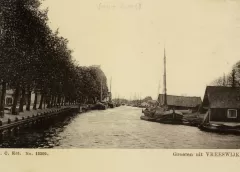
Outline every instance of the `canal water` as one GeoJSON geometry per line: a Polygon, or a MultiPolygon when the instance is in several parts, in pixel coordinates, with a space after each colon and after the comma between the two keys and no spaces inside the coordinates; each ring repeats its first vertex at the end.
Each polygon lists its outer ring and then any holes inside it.
{"type": "Polygon", "coordinates": [[[141,109],[127,106],[123,106],[112,109],[108,109],[104,111],[93,111],[72,116],[59,121],[58,122],[43,129],[37,129],[30,131],[24,131],[17,136],[3,141],[0,145],[0,147],[9,148],[129,148],[152,148],[159,149],[163,148],[172,149],[180,149],[184,148],[191,149],[202,149],[200,148],[209,149],[215,149],[219,148],[224,149],[229,149],[240,148],[240,136],[211,133],[200,131],[198,128],[194,127],[179,125],[170,125],[151,122],[140,120],[141,113],[141,109]]]}

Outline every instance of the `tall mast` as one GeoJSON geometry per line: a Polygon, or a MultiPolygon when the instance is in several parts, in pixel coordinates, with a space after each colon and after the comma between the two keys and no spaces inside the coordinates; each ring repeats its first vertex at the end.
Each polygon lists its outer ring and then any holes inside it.
{"type": "Polygon", "coordinates": [[[112,80],[112,76],[110,79],[110,101],[112,101],[112,94],[111,90],[112,80]]]}
{"type": "Polygon", "coordinates": [[[160,93],[160,81],[159,79],[158,89],[157,96],[157,100],[160,93]]]}
{"type": "Polygon", "coordinates": [[[166,79],[166,57],[165,48],[165,44],[164,46],[164,105],[167,105],[167,92],[166,79]]]}
{"type": "Polygon", "coordinates": [[[141,97],[141,92],[140,94],[140,105],[142,100],[141,97]]]}

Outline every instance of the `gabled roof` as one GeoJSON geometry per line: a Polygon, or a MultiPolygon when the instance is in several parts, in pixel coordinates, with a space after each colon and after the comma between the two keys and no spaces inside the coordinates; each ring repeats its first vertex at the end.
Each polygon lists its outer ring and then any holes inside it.
{"type": "Polygon", "coordinates": [[[208,106],[211,108],[240,108],[240,87],[235,87],[235,88],[223,86],[207,86],[206,88],[204,97],[203,102],[203,106],[208,106]]]}
{"type": "MultiPolygon", "coordinates": [[[[181,96],[167,95],[167,104],[171,106],[189,107],[198,107],[196,106],[201,105],[202,101],[201,102],[201,97],[193,97],[181,96]]],[[[161,106],[162,104],[163,106],[164,100],[164,94],[159,94],[158,100],[161,106]]]]}

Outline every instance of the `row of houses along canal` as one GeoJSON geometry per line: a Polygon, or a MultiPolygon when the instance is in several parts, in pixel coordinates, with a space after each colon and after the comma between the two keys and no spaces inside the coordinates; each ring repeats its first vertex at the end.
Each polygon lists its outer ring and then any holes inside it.
{"type": "Polygon", "coordinates": [[[129,106],[122,106],[113,108],[109,108],[105,110],[94,110],[83,113],[79,113],[79,105],[66,106],[66,107],[51,109],[46,112],[39,113],[29,118],[19,119],[8,124],[4,124],[0,127],[1,131],[5,130],[8,137],[2,139],[0,146],[4,148],[181,148],[206,148],[204,149],[213,148],[211,149],[220,148],[225,149],[236,148],[240,148],[240,138],[235,135],[204,132],[195,127],[180,125],[170,125],[144,121],[139,119],[142,114],[141,108],[129,106]]]}

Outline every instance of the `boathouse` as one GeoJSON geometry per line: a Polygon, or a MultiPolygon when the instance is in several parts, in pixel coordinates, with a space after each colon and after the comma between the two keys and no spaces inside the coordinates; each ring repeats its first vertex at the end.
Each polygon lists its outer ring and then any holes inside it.
{"type": "MultiPolygon", "coordinates": [[[[200,107],[202,102],[201,97],[191,97],[183,96],[167,95],[167,104],[169,108],[179,110],[187,110],[198,111],[199,107],[200,107]]],[[[158,99],[158,101],[160,105],[164,105],[164,94],[159,94],[158,99]]]]}
{"type": "Polygon", "coordinates": [[[209,121],[214,122],[240,122],[240,87],[234,87],[236,88],[231,87],[219,86],[207,86],[205,92],[202,106],[203,110],[208,111],[209,113],[209,121]]]}

